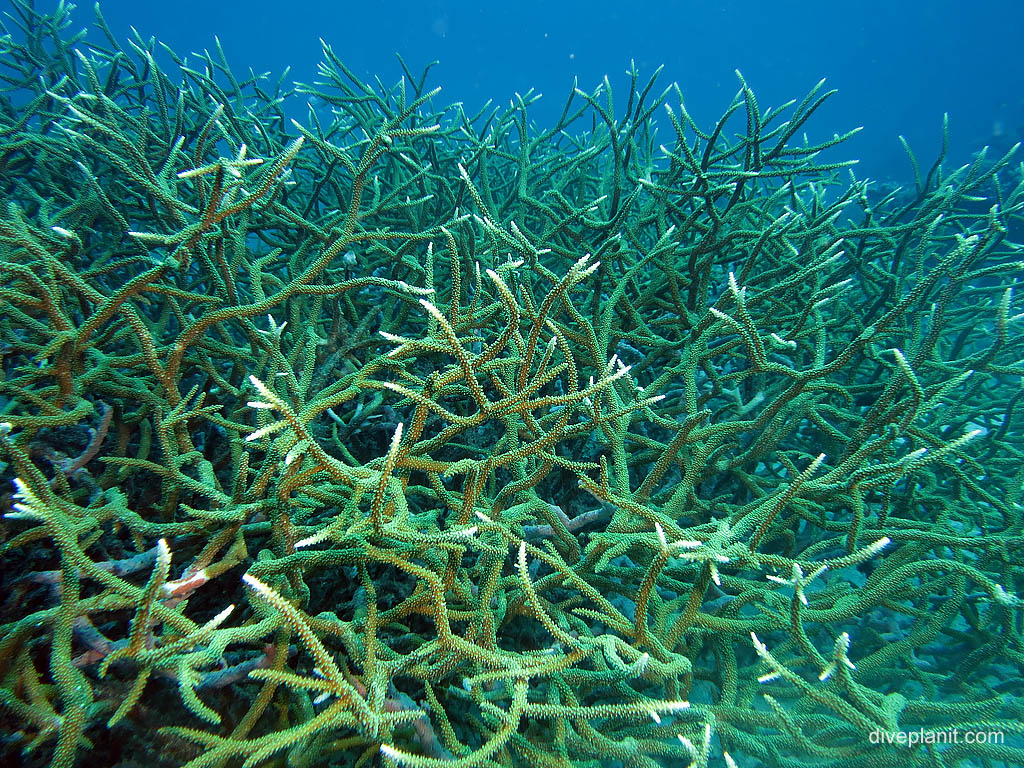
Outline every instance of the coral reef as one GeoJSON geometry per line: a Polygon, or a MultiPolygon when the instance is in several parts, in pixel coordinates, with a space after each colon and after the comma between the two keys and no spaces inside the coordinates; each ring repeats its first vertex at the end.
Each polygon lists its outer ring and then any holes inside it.
{"type": "Polygon", "coordinates": [[[325,44],[318,82],[306,86],[232,72],[219,49],[185,61],[138,35],[120,44],[97,13],[99,43],[68,34],[69,6],[47,15],[19,0],[1,43],[0,156],[0,458],[3,476],[0,755],[27,765],[315,766],[889,766],[1024,765],[1022,461],[1020,247],[1024,187],[1008,153],[949,170],[943,156],[916,176],[915,188],[876,196],[841,155],[843,136],[812,142],[815,112],[830,95],[819,82],[804,99],[765,111],[745,82],[723,116],[706,131],[685,111],[680,92],[630,70],[628,92],[572,90],[556,125],[538,128],[529,118],[534,93],[470,114],[408,71],[395,87],[360,81],[325,44]],[[989,733],[979,744],[941,736],[989,733]],[[288,119],[308,99],[305,120],[288,119]]]}

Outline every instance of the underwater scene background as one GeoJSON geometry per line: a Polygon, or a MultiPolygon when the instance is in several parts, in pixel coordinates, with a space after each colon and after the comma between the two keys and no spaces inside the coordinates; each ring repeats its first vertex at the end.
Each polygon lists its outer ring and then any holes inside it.
{"type": "Polygon", "coordinates": [[[22,766],[540,768],[1024,766],[1024,299],[1024,226],[1022,8],[1009,2],[483,5],[436,3],[70,3],[8,1],[0,45],[0,764],[22,766]]]}

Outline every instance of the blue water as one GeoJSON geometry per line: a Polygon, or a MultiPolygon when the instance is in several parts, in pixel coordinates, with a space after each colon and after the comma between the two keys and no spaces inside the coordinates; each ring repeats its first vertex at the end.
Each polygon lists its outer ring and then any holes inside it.
{"type": "MultiPolygon", "coordinates": [[[[737,90],[736,68],[741,70],[763,107],[800,97],[823,76],[839,92],[809,127],[816,139],[862,125],[865,129],[840,152],[861,159],[858,176],[905,179],[910,171],[897,136],[904,135],[924,162],[930,162],[940,143],[943,112],[950,114],[951,160],[958,165],[986,143],[1002,150],[1024,136],[1024,4],[1018,0],[971,0],[821,2],[737,0],[713,2],[563,2],[559,3],[333,2],[326,0],[174,0],[167,2],[104,0],[101,8],[120,39],[134,26],[145,37],[154,36],[180,54],[210,48],[217,34],[234,70],[279,73],[288,65],[295,80],[314,81],[322,36],[355,73],[393,83],[403,74],[394,53],[399,52],[416,74],[430,61],[439,60],[430,82],[443,86],[442,98],[465,103],[472,111],[490,98],[499,103],[533,88],[545,95],[532,112],[541,125],[555,121],[576,77],[580,87],[591,92],[606,75],[622,87],[631,58],[645,77],[663,64],[662,85],[678,82],[690,111],[700,125],[713,124],[737,90]]],[[[92,2],[83,2],[76,13],[83,25],[92,21],[92,2]]]]}

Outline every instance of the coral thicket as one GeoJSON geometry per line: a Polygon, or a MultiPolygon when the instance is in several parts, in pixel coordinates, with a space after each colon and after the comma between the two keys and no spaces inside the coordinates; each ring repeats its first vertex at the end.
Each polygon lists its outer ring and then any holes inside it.
{"type": "Polygon", "coordinates": [[[1010,155],[917,165],[909,188],[878,191],[843,154],[845,134],[820,139],[815,112],[831,94],[820,82],[802,100],[765,110],[745,81],[721,118],[706,125],[685,110],[680,89],[630,69],[626,89],[572,90],[553,126],[531,121],[532,92],[473,113],[409,71],[394,87],[358,79],[326,44],[317,82],[306,86],[230,70],[220,49],[183,59],[149,39],[115,40],[97,11],[97,41],[67,34],[68,6],[47,15],[18,0],[0,53],[0,466],[3,480],[0,753],[28,765],[358,766],[988,766],[1024,764],[1022,460],[1020,250],[1024,185],[1010,155]],[[988,733],[988,739],[938,741],[949,734],[988,733]],[[897,733],[934,741],[908,746],[897,733]]]}

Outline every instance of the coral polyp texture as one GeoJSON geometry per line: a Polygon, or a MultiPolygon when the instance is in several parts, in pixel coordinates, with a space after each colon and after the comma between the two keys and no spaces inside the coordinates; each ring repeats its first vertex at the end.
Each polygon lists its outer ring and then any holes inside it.
{"type": "Polygon", "coordinates": [[[1004,766],[1024,764],[1022,437],[1021,247],[1023,184],[1010,156],[921,165],[910,188],[876,193],[843,158],[843,134],[813,141],[824,85],[780,108],[764,109],[741,77],[736,98],[707,128],[684,109],[680,91],[630,69],[626,89],[573,90],[554,125],[531,121],[532,92],[472,115],[409,72],[393,87],[359,80],[326,45],[317,82],[304,86],[231,71],[220,50],[184,59],[137,35],[121,44],[96,12],[99,42],[68,34],[68,5],[48,16],[17,0],[0,61],[0,278],[0,456],[3,478],[0,746],[5,764],[188,766],[628,767],[685,766],[1004,766]]]}

